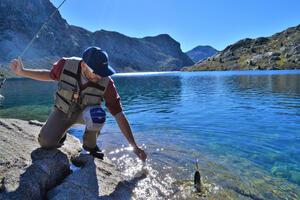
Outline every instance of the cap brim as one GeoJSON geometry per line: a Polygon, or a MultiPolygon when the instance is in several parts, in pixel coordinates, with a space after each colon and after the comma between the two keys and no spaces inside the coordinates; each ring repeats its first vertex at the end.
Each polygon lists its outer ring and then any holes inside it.
{"type": "Polygon", "coordinates": [[[107,77],[112,75],[116,72],[115,71],[112,67],[108,65],[109,66],[105,69],[99,70],[100,71],[95,71],[93,72],[101,76],[102,77],[107,77]]]}

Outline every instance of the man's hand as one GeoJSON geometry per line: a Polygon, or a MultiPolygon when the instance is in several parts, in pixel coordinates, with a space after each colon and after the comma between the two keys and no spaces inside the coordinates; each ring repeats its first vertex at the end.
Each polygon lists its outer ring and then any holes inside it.
{"type": "Polygon", "coordinates": [[[147,157],[146,153],[142,149],[138,147],[135,141],[129,124],[128,121],[123,112],[121,112],[115,116],[115,118],[119,126],[121,131],[124,135],[128,141],[133,147],[134,148],[133,150],[136,155],[144,162],[145,161],[147,157]]]}
{"type": "Polygon", "coordinates": [[[11,69],[11,71],[15,73],[16,75],[33,79],[37,80],[46,81],[53,81],[50,76],[50,70],[44,69],[27,69],[23,67],[23,63],[22,63],[21,59],[15,59],[13,60],[12,60],[10,65],[11,69]]]}
{"type": "Polygon", "coordinates": [[[23,71],[23,64],[21,60],[19,59],[16,59],[12,60],[10,65],[11,69],[16,75],[21,76],[23,71]]]}
{"type": "Polygon", "coordinates": [[[139,158],[140,159],[141,159],[144,163],[147,157],[146,153],[144,152],[145,151],[140,148],[136,146],[133,151],[134,151],[134,152],[139,158]]]}

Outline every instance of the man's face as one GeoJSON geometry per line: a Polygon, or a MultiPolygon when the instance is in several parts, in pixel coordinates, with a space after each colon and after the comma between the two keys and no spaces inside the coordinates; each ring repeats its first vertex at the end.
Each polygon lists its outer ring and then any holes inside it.
{"type": "Polygon", "coordinates": [[[82,71],[89,80],[93,82],[98,82],[102,77],[94,73],[93,72],[91,68],[90,67],[89,68],[87,64],[82,61],[81,68],[82,66],[82,71]]]}

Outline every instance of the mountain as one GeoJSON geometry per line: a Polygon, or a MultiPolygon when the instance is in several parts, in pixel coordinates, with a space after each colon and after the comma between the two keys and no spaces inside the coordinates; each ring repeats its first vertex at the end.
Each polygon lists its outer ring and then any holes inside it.
{"type": "Polygon", "coordinates": [[[289,28],[281,32],[275,34],[269,37],[260,37],[255,39],[251,39],[247,38],[239,41],[227,47],[222,51],[215,55],[197,63],[193,66],[182,69],[187,71],[210,70],[240,70],[273,69],[300,69],[300,25],[297,26],[289,28]]]}
{"type": "MultiPolygon", "coordinates": [[[[168,35],[164,34],[153,37],[137,38],[129,37],[116,32],[102,30],[94,32],[91,32],[80,27],[69,25],[65,19],[64,20],[58,11],[44,28],[41,33],[36,39],[32,46],[24,56],[23,60],[27,66],[41,68],[50,68],[52,63],[62,56],[81,56],[82,51],[89,46],[99,46],[109,54],[110,64],[118,71],[159,71],[165,69],[171,70],[193,65],[193,61],[181,51],[180,44],[168,35]]],[[[54,5],[48,0],[24,0],[20,1],[0,0],[0,62],[3,68],[7,68],[7,64],[11,59],[20,55],[31,39],[55,9],[54,5]]]]}
{"type": "Polygon", "coordinates": [[[187,52],[186,53],[195,63],[212,56],[219,52],[218,51],[218,50],[210,46],[207,45],[203,46],[198,46],[187,52]]]}

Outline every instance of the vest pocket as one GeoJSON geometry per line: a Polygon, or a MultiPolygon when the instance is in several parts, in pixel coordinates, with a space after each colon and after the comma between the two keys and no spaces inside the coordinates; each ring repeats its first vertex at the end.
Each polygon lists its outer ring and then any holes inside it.
{"type": "Polygon", "coordinates": [[[69,90],[73,91],[77,88],[76,85],[73,84],[63,80],[61,80],[58,84],[58,88],[61,89],[69,90]]]}
{"type": "Polygon", "coordinates": [[[67,114],[69,112],[70,104],[66,99],[64,99],[57,91],[55,101],[55,106],[62,111],[67,114]]]}
{"type": "Polygon", "coordinates": [[[62,89],[58,89],[57,94],[58,94],[62,97],[68,101],[71,101],[73,97],[73,93],[75,92],[67,90],[60,88],[62,89]]]}
{"type": "Polygon", "coordinates": [[[85,93],[82,98],[82,104],[85,105],[99,105],[101,104],[102,96],[98,95],[85,93]]]}

